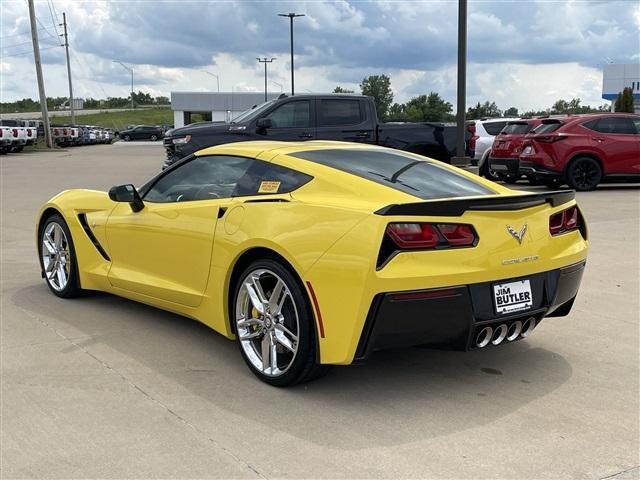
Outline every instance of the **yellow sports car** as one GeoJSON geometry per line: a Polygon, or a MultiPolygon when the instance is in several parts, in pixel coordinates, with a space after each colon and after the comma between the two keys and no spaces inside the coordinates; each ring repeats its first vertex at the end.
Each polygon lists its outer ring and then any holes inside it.
{"type": "Polygon", "coordinates": [[[85,290],[105,291],[196,319],[236,342],[251,371],[264,382],[281,386],[307,381],[322,374],[330,364],[351,364],[382,348],[419,345],[470,350],[500,345],[528,337],[545,316],[567,316],[576,297],[586,260],[588,244],[586,224],[571,191],[532,193],[511,190],[440,162],[406,152],[360,144],[316,141],[300,143],[242,142],[204,149],[172,166],[139,188],[129,185],[114,186],[109,192],[69,189],[44,204],[37,221],[37,242],[43,277],[54,295],[71,298],[85,290]]]}

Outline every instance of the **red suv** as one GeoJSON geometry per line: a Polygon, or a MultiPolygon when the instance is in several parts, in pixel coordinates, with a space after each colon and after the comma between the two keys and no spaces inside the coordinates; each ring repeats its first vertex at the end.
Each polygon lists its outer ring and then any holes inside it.
{"type": "Polygon", "coordinates": [[[519,156],[522,150],[522,145],[526,134],[542,123],[542,119],[524,119],[522,120],[509,121],[499,134],[496,137],[493,143],[489,159],[489,168],[495,172],[503,179],[509,183],[513,183],[519,179],[521,175],[519,171],[519,156]]]}
{"type": "Polygon", "coordinates": [[[640,115],[616,113],[607,114],[573,115],[561,118],[544,119],[541,124],[525,137],[522,152],[519,158],[519,173],[538,180],[551,187],[556,187],[566,182],[574,190],[583,191],[592,190],[602,181],[625,181],[640,182],[640,115]]]}

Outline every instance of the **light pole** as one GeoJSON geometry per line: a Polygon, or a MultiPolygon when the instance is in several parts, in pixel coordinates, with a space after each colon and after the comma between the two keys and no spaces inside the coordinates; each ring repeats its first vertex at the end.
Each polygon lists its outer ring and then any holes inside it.
{"type": "Polygon", "coordinates": [[[120,64],[125,69],[130,71],[131,75],[131,108],[134,109],[134,71],[132,67],[130,67],[119,61],[114,61],[112,62],[120,64]]]}
{"type": "Polygon", "coordinates": [[[294,96],[294,43],[293,30],[294,18],[306,16],[303,14],[297,14],[292,12],[287,14],[278,14],[278,16],[284,17],[288,17],[290,20],[290,45],[291,67],[291,95],[294,96]]]}
{"type": "Polygon", "coordinates": [[[458,0],[458,53],[457,76],[457,111],[456,118],[457,126],[456,157],[452,160],[452,164],[465,166],[468,161],[465,149],[465,137],[466,127],[465,123],[466,103],[466,55],[467,33],[467,0],[458,0]]]}
{"type": "Polygon", "coordinates": [[[220,90],[219,77],[218,75],[205,70],[200,70],[205,73],[206,73],[211,76],[215,77],[217,82],[217,91],[219,94],[220,90]]]}
{"type": "Polygon", "coordinates": [[[265,103],[267,100],[267,65],[268,63],[272,63],[276,58],[267,59],[267,57],[262,58],[256,57],[257,61],[264,64],[264,95],[265,103]]]}
{"type": "Polygon", "coordinates": [[[278,86],[279,86],[280,90],[280,92],[283,92],[284,91],[284,87],[283,84],[282,84],[278,82],[272,81],[270,82],[278,86]]]}

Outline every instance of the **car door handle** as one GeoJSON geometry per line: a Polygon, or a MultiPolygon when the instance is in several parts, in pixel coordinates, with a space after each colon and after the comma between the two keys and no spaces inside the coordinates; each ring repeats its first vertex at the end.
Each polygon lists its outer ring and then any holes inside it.
{"type": "Polygon", "coordinates": [[[297,136],[300,138],[313,138],[313,135],[309,133],[304,133],[297,136]]]}
{"type": "Polygon", "coordinates": [[[369,138],[370,135],[369,132],[360,132],[355,135],[355,138],[360,138],[364,139],[365,138],[369,138]]]}
{"type": "Polygon", "coordinates": [[[593,140],[596,141],[600,142],[605,141],[605,138],[603,137],[592,137],[593,140]]]}

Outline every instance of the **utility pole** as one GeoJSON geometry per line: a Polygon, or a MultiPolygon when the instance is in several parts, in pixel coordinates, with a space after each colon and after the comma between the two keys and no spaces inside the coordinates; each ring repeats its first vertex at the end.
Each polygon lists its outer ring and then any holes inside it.
{"type": "Polygon", "coordinates": [[[466,130],[465,120],[466,106],[466,54],[467,32],[467,0],[458,0],[458,43],[457,76],[457,109],[456,120],[457,124],[456,133],[456,157],[452,159],[452,164],[462,166],[467,165],[469,160],[466,156],[465,142],[466,130]]]}
{"type": "Polygon", "coordinates": [[[294,18],[306,16],[303,14],[297,14],[292,12],[287,14],[278,14],[278,16],[284,17],[288,17],[290,20],[290,40],[291,74],[291,95],[294,96],[294,39],[293,32],[294,18]]]}
{"type": "Polygon", "coordinates": [[[63,22],[62,26],[64,27],[64,38],[65,42],[64,44],[66,51],[66,58],[68,75],[69,91],[69,97],[71,116],[71,123],[75,125],[75,118],[74,99],[73,94],[71,73],[69,53],[69,48],[67,27],[66,18],[66,14],[67,13],[63,12],[63,22]]]}
{"type": "Polygon", "coordinates": [[[130,67],[119,61],[112,61],[115,63],[121,64],[120,65],[131,73],[131,109],[134,109],[134,71],[132,67],[130,67]]]}
{"type": "Polygon", "coordinates": [[[53,148],[52,142],[48,114],[47,101],[45,92],[40,53],[38,36],[37,31],[35,9],[33,0],[28,0],[28,2],[32,40],[34,52],[34,56],[37,78],[43,123],[44,130],[45,142],[48,148],[53,148]]]}
{"type": "Polygon", "coordinates": [[[267,100],[267,65],[268,63],[272,63],[276,58],[267,59],[267,57],[261,58],[257,57],[256,59],[257,59],[259,63],[264,63],[264,97],[265,103],[267,100]]]}

